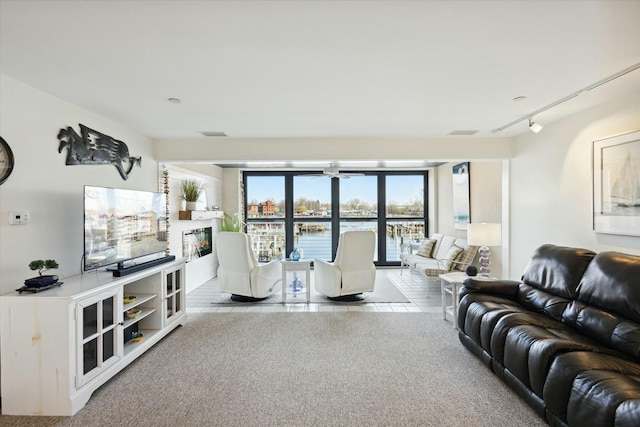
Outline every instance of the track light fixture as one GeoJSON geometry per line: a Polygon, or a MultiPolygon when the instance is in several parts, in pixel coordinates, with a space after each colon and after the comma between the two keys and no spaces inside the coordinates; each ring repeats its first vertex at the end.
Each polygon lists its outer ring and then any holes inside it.
{"type": "Polygon", "coordinates": [[[618,72],[592,84],[550,104],[532,112],[530,112],[523,116],[491,131],[493,133],[500,132],[524,120],[529,119],[529,126],[531,130],[537,133],[542,129],[541,125],[537,131],[532,128],[531,123],[532,125],[531,117],[535,116],[556,106],[572,99],[583,93],[587,92],[611,81],[636,70],[640,68],[640,63],[636,63],[618,72]]]}
{"type": "Polygon", "coordinates": [[[530,130],[536,133],[540,132],[542,130],[542,126],[539,124],[535,122],[530,118],[529,121],[529,126],[530,130]]]}

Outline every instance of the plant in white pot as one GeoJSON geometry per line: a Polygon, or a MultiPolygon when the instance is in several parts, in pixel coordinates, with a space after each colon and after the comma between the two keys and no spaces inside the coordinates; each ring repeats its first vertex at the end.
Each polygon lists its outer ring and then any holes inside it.
{"type": "Polygon", "coordinates": [[[183,198],[186,202],[186,210],[191,211],[196,210],[196,203],[205,187],[205,184],[193,179],[186,179],[182,181],[182,190],[183,198]]]}

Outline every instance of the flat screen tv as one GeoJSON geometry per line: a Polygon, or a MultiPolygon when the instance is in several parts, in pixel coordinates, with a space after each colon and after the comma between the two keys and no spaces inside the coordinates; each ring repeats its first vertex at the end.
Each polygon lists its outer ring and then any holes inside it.
{"type": "Polygon", "coordinates": [[[168,261],[176,258],[163,256],[167,246],[167,228],[166,197],[165,193],[110,188],[106,187],[84,186],[84,271],[113,265],[114,276],[119,276],[137,271],[150,265],[168,261]]]}

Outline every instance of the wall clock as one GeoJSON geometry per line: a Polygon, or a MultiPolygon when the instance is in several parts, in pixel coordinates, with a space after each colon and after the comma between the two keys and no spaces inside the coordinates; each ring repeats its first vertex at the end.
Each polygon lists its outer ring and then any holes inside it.
{"type": "Polygon", "coordinates": [[[14,167],[14,157],[11,149],[7,142],[0,136],[0,184],[4,183],[12,172],[14,167]]]}

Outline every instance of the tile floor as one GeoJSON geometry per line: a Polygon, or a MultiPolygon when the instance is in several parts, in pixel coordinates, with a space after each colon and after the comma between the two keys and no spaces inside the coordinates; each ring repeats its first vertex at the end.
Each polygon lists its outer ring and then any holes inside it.
{"type": "MultiPolygon", "coordinates": [[[[258,304],[242,303],[213,304],[211,296],[218,292],[217,280],[213,279],[209,281],[187,294],[187,313],[198,313],[259,312],[313,312],[336,311],[362,311],[385,312],[419,312],[440,313],[442,305],[440,289],[440,280],[436,278],[427,278],[421,274],[404,270],[402,276],[399,269],[393,269],[385,268],[384,271],[396,286],[410,301],[409,303],[366,303],[366,293],[365,302],[351,305],[344,303],[335,304],[330,302],[322,303],[287,302],[286,304],[278,303],[271,304],[263,303],[258,304]]],[[[450,306],[450,295],[446,295],[449,299],[445,302],[450,306]]]]}

